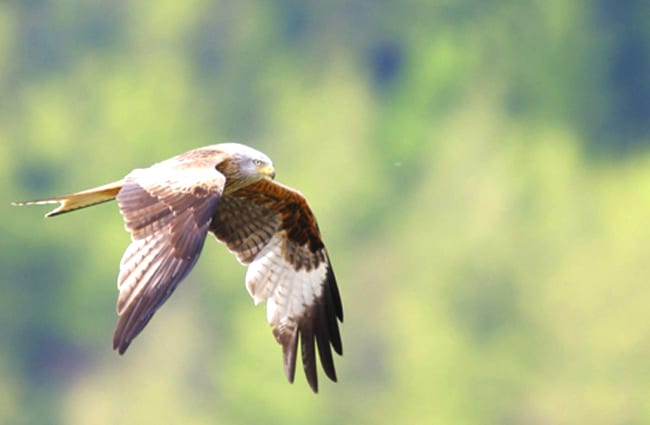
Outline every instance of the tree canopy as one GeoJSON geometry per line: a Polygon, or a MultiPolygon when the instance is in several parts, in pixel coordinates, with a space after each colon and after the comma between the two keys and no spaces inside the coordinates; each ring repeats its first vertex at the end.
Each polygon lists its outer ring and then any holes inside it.
{"type": "Polygon", "coordinates": [[[0,424],[284,424],[299,423],[328,424],[635,424],[650,423],[650,323],[648,319],[650,216],[650,5],[646,2],[423,0],[389,1],[93,1],[0,1],[0,187],[4,196],[0,265],[0,424]],[[46,208],[10,208],[9,202],[74,192],[119,179],[129,172],[195,147],[233,140],[256,147],[274,160],[278,180],[302,191],[312,204],[336,272],[345,311],[343,358],[337,358],[338,384],[324,382],[315,397],[301,375],[289,386],[283,375],[281,351],[267,326],[264,306],[254,308],[244,287],[245,271],[223,247],[209,239],[198,265],[123,357],[111,350],[119,260],[130,239],[114,203],[42,221],[46,208]]]}

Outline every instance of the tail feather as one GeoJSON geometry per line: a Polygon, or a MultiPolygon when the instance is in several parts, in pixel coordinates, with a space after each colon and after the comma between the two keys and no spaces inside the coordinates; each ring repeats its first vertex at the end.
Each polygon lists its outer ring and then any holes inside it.
{"type": "Polygon", "coordinates": [[[123,180],[111,183],[91,189],[75,193],[46,199],[11,203],[15,206],[35,205],[61,203],[58,207],[45,215],[45,217],[50,217],[105,202],[112,200],[117,196],[123,185],[123,180]]]}

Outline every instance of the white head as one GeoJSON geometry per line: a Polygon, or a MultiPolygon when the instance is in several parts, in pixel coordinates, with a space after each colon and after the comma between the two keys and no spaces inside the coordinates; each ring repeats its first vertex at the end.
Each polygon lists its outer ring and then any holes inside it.
{"type": "Polygon", "coordinates": [[[226,160],[218,164],[217,168],[226,178],[226,191],[236,190],[238,188],[243,187],[265,178],[273,179],[275,176],[275,172],[272,161],[268,156],[261,152],[248,146],[236,143],[223,143],[211,147],[219,151],[225,153],[226,160]]]}

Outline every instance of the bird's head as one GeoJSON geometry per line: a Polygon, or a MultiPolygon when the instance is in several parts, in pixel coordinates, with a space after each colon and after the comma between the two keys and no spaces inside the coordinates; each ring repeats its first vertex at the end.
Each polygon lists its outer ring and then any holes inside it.
{"type": "Polygon", "coordinates": [[[261,154],[259,157],[251,158],[251,162],[253,167],[251,169],[253,173],[257,173],[263,177],[270,178],[272,181],[275,177],[275,170],[271,160],[264,154],[260,153],[261,154]]]}
{"type": "Polygon", "coordinates": [[[257,179],[267,178],[274,179],[275,177],[275,170],[271,159],[263,153],[247,146],[241,145],[237,145],[238,149],[234,152],[233,157],[236,162],[243,177],[249,177],[257,179]]]}
{"type": "Polygon", "coordinates": [[[219,149],[227,154],[227,160],[222,163],[218,168],[226,177],[226,187],[233,185],[228,189],[233,189],[245,186],[251,184],[264,178],[275,179],[275,171],[271,159],[263,153],[247,146],[235,143],[226,143],[218,145],[219,149]]]}

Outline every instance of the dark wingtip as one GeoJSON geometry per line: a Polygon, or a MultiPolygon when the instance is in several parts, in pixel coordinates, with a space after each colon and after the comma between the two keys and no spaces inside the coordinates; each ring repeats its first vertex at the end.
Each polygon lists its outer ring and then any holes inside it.
{"type": "Polygon", "coordinates": [[[283,355],[284,371],[289,383],[293,383],[295,378],[296,355],[297,351],[298,331],[296,330],[290,333],[283,333],[277,328],[272,331],[276,340],[282,347],[283,355]]]}
{"type": "Polygon", "coordinates": [[[318,356],[322,368],[326,376],[334,382],[338,382],[332,352],[332,347],[337,354],[342,355],[342,343],[337,318],[342,322],[343,312],[341,300],[332,269],[328,263],[328,271],[324,283],[323,293],[306,313],[299,325],[303,365],[307,380],[314,393],[318,393],[317,361],[315,351],[318,350],[318,356]]]}
{"type": "Polygon", "coordinates": [[[328,262],[326,282],[326,291],[328,291],[328,298],[327,302],[334,308],[335,315],[342,324],[344,320],[344,318],[342,302],[339,290],[337,285],[336,278],[333,271],[329,257],[327,257],[328,262]]]}
{"type": "Polygon", "coordinates": [[[307,382],[314,393],[318,393],[317,361],[319,362],[326,376],[333,382],[338,381],[333,358],[332,350],[342,356],[342,342],[337,319],[341,321],[343,316],[341,300],[333,273],[328,264],[327,273],[322,283],[323,292],[314,300],[310,306],[306,306],[300,317],[291,319],[298,322],[289,326],[285,325],[278,326],[273,328],[273,334],[276,340],[282,347],[285,373],[289,382],[294,383],[298,342],[300,338],[300,349],[304,372],[307,382]]]}
{"type": "Polygon", "coordinates": [[[130,344],[130,341],[127,341],[122,338],[120,334],[119,336],[116,329],[116,333],[114,334],[113,343],[113,350],[115,350],[121,355],[123,355],[127,349],[130,344]]]}
{"type": "Polygon", "coordinates": [[[113,335],[113,349],[117,351],[120,355],[124,354],[134,338],[143,328],[145,323],[138,327],[135,326],[135,321],[129,320],[129,319],[134,310],[130,309],[120,314],[113,335]]]}
{"type": "Polygon", "coordinates": [[[316,361],[314,325],[318,326],[318,322],[314,323],[314,319],[311,313],[308,313],[306,318],[300,326],[300,338],[303,367],[307,381],[314,393],[318,393],[318,382],[316,361]]]}
{"type": "Polygon", "coordinates": [[[325,373],[333,382],[337,382],[337,378],[332,354],[330,346],[330,342],[332,338],[330,334],[330,327],[328,313],[328,309],[326,304],[319,304],[316,313],[316,321],[315,334],[321,365],[325,373]]]}
{"type": "Polygon", "coordinates": [[[298,332],[296,331],[291,338],[288,345],[283,347],[285,364],[285,373],[289,382],[293,384],[295,377],[296,356],[297,348],[298,332]]]}
{"type": "Polygon", "coordinates": [[[328,334],[327,340],[332,346],[337,354],[343,355],[342,341],[337,321],[337,318],[343,324],[343,309],[340,295],[331,265],[328,269],[328,273],[326,282],[325,293],[324,312],[320,313],[325,316],[323,320],[325,323],[320,326],[327,326],[328,334]]]}

